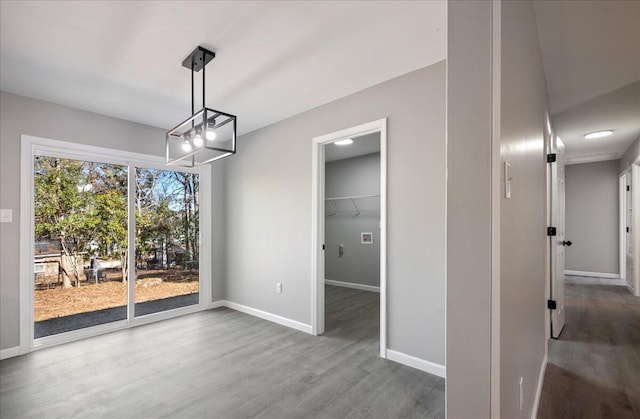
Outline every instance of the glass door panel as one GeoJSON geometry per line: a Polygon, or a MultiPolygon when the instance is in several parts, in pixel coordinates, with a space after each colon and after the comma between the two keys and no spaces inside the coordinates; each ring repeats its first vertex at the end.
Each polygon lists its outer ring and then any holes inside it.
{"type": "Polygon", "coordinates": [[[38,338],[120,320],[127,319],[128,248],[127,243],[128,174],[126,166],[44,156],[34,156],[34,337],[38,338]]]}
{"type": "Polygon", "coordinates": [[[199,174],[175,171],[144,168],[136,168],[135,215],[135,259],[136,263],[135,304],[135,317],[181,307],[199,304],[199,174]]]}

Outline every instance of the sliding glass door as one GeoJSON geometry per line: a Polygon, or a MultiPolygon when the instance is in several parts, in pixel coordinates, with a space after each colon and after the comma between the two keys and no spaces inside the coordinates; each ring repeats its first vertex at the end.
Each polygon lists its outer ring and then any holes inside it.
{"type": "Polygon", "coordinates": [[[161,164],[118,160],[109,155],[103,159],[91,153],[66,152],[49,149],[39,153],[36,147],[32,154],[32,233],[31,272],[33,339],[49,338],[70,332],[76,337],[84,329],[101,330],[111,324],[114,328],[125,327],[141,318],[147,319],[158,313],[194,306],[203,306],[200,276],[202,244],[200,219],[210,208],[201,202],[201,175],[209,169],[190,169],[168,170],[161,164]]]}
{"type": "Polygon", "coordinates": [[[127,319],[127,262],[128,258],[127,233],[127,166],[45,156],[34,156],[34,336],[37,338],[120,320],[127,319]]]}
{"type": "Polygon", "coordinates": [[[135,317],[199,303],[199,174],[144,168],[136,168],[135,212],[136,222],[136,273],[135,296],[135,317]]]}

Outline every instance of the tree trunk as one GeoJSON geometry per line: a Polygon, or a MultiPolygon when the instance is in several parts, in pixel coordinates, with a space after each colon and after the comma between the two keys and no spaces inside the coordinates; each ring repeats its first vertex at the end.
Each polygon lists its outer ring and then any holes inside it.
{"type": "MultiPolygon", "coordinates": [[[[60,238],[61,248],[61,253],[60,270],[62,271],[63,279],[63,288],[72,288],[69,272],[72,271],[70,264],[74,261],[71,256],[65,242],[65,237],[63,234],[60,238]]],[[[78,286],[79,281],[76,281],[78,286]]],[[[74,266],[74,271],[76,270],[74,266]]]]}
{"type": "Polygon", "coordinates": [[[80,270],[78,268],[78,256],[74,253],[72,257],[71,255],[71,264],[72,262],[74,276],[76,277],[76,281],[75,283],[77,288],[80,288],[80,284],[81,278],[80,270]]]}
{"type": "Polygon", "coordinates": [[[72,288],[71,279],[68,272],[70,271],[69,266],[69,256],[65,254],[61,254],[60,266],[60,270],[62,274],[63,280],[63,288],[72,288]]]}
{"type": "Polygon", "coordinates": [[[122,282],[123,284],[127,283],[128,279],[128,246],[126,251],[125,249],[124,255],[121,258],[121,262],[122,282]]]}

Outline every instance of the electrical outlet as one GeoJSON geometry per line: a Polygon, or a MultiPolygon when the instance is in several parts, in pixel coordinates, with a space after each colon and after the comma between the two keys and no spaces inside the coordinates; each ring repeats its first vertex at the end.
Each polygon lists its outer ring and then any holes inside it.
{"type": "Polygon", "coordinates": [[[519,409],[522,410],[523,406],[523,400],[524,396],[523,387],[523,377],[520,377],[519,382],[519,409]]]}
{"type": "Polygon", "coordinates": [[[276,283],[276,293],[281,294],[282,292],[282,283],[276,283]]]}

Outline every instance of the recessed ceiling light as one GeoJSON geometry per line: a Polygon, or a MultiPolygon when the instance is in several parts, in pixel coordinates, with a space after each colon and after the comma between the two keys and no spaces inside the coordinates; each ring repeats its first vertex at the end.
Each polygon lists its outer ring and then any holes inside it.
{"type": "Polygon", "coordinates": [[[345,145],[349,145],[353,143],[353,140],[349,138],[349,139],[340,140],[335,142],[334,144],[337,145],[341,146],[345,145]]]}
{"type": "Polygon", "coordinates": [[[587,139],[591,139],[605,137],[613,134],[613,130],[600,130],[602,131],[597,131],[585,134],[584,137],[587,139]]]}

